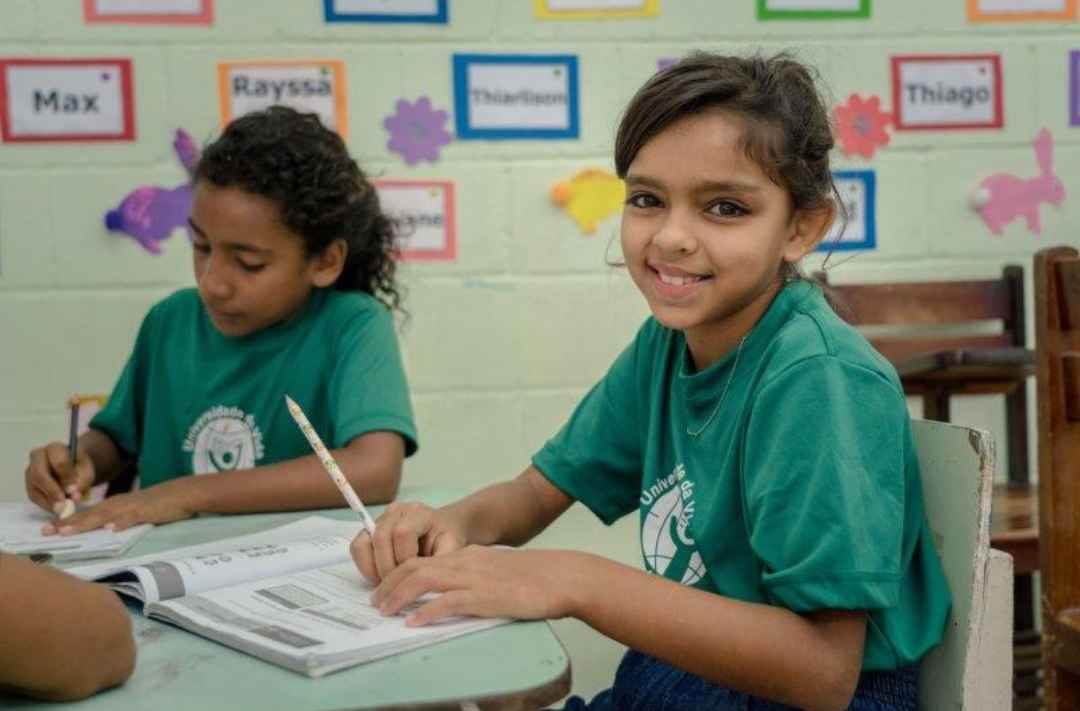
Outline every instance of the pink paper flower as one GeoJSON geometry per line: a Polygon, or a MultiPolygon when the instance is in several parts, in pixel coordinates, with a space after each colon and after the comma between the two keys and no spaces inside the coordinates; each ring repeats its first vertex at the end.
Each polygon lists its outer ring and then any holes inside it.
{"type": "Polygon", "coordinates": [[[434,110],[429,97],[420,97],[414,104],[402,99],[397,101],[395,114],[386,118],[382,124],[391,135],[387,147],[390,151],[400,154],[410,166],[423,160],[434,162],[438,159],[441,147],[451,142],[452,137],[444,127],[449,115],[445,110],[434,110]]]}
{"type": "Polygon", "coordinates": [[[841,145],[841,149],[845,155],[860,155],[868,159],[872,158],[879,147],[888,145],[891,137],[886,129],[892,122],[892,115],[881,110],[879,97],[873,96],[864,101],[856,94],[851,94],[846,104],[836,106],[834,110],[834,125],[841,145]]]}

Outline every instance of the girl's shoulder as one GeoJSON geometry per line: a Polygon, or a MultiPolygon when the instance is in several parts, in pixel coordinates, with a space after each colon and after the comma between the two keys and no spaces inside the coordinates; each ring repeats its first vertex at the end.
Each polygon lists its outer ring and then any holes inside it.
{"type": "Polygon", "coordinates": [[[390,310],[380,301],[368,293],[356,291],[341,291],[333,289],[327,289],[321,296],[321,301],[318,307],[318,319],[342,325],[350,324],[360,324],[371,321],[391,323],[393,319],[390,310]]]}

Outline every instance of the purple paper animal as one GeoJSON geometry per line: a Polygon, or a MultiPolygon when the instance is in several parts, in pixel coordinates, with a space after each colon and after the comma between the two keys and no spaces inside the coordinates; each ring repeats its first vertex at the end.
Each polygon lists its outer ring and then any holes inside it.
{"type": "Polygon", "coordinates": [[[178,128],[173,146],[178,158],[188,175],[188,181],[184,184],[171,189],[151,186],[142,186],[135,189],[122,200],[118,207],[107,212],[104,219],[107,230],[128,234],[149,252],[156,255],[161,253],[160,242],[168,238],[177,227],[186,227],[191,208],[193,193],[192,175],[198,160],[198,152],[189,134],[178,128]]]}
{"type": "Polygon", "coordinates": [[[1024,179],[1005,173],[998,173],[983,180],[973,197],[973,202],[982,219],[993,234],[1000,235],[1005,225],[1020,217],[1024,218],[1029,231],[1035,234],[1041,234],[1042,226],[1039,209],[1042,202],[1060,206],[1065,198],[1065,190],[1061,180],[1055,175],[1053,167],[1053,140],[1049,131],[1043,128],[1034,140],[1035,154],[1041,174],[1033,178],[1024,179]]]}

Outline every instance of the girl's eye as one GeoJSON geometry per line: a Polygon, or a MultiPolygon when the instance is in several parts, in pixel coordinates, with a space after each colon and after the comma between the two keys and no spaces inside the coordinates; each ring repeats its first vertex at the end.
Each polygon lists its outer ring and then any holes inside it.
{"type": "Polygon", "coordinates": [[[238,261],[241,267],[245,271],[251,273],[256,273],[261,271],[265,268],[265,264],[249,264],[242,261],[238,261]]]}
{"type": "Polygon", "coordinates": [[[196,242],[193,242],[192,245],[194,250],[199,253],[204,255],[210,253],[210,248],[208,244],[196,242]]]}
{"type": "Polygon", "coordinates": [[[739,217],[749,213],[746,209],[736,203],[726,200],[722,200],[710,205],[707,211],[711,214],[721,217],[739,217]]]}
{"type": "Polygon", "coordinates": [[[659,200],[655,196],[648,193],[636,193],[629,196],[626,202],[630,206],[642,209],[657,207],[661,204],[659,200]]]}

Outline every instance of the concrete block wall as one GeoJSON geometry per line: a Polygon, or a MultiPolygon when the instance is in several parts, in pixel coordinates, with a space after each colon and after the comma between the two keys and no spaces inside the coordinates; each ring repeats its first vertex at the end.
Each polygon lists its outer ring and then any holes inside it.
{"type": "MultiPolygon", "coordinates": [[[[214,23],[208,27],[86,25],[80,0],[5,0],[0,18],[0,57],[130,57],[134,68],[137,139],[130,143],[0,145],[0,499],[20,499],[26,453],[32,445],[63,436],[63,401],[72,392],[106,392],[113,384],[147,308],[170,291],[192,284],[187,241],[178,233],[165,243],[164,255],[152,258],[130,240],[104,232],[101,215],[138,184],[174,185],[183,177],[170,148],[172,131],[182,126],[203,142],[219,130],[216,66],[219,61],[286,58],[341,59],[346,65],[350,148],[371,174],[391,178],[440,178],[456,182],[459,244],[456,262],[402,265],[410,318],[401,335],[421,432],[422,451],[406,465],[410,483],[474,487],[516,474],[632,336],[647,310],[624,272],[606,263],[619,257],[617,216],[588,238],[547,200],[549,186],[585,167],[611,167],[612,134],[623,105],[662,59],[696,48],[736,52],[790,50],[818,66],[834,98],[876,93],[891,108],[889,56],[906,53],[1001,53],[1004,75],[1004,129],[988,131],[894,132],[891,145],[870,161],[836,155],[836,169],[873,167],[878,177],[878,249],[833,257],[833,281],[994,277],[1007,262],[1027,265],[1040,246],[1080,242],[1080,129],[1068,126],[1067,52],[1080,48],[1076,23],[968,24],[963,0],[875,0],[871,19],[837,21],[757,21],[754,0],[664,0],[656,18],[573,22],[536,20],[529,0],[451,0],[448,26],[326,24],[320,0],[216,0],[214,23]],[[473,52],[576,53],[580,64],[581,137],[565,141],[456,141],[443,149],[440,162],[410,167],[388,151],[382,122],[399,98],[431,97],[434,106],[453,112],[452,53],[473,52]],[[1055,133],[1055,164],[1070,197],[1062,208],[1043,207],[1044,235],[1030,235],[1019,221],[992,237],[968,206],[967,196],[982,177],[998,171],[1035,175],[1031,139],[1043,125],[1055,133]]],[[[574,510],[539,543],[587,547],[636,565],[638,554],[633,520],[605,530],[583,511],[574,510]]],[[[574,656],[576,692],[590,694],[608,683],[620,650],[577,623],[559,622],[557,627],[574,656]]],[[[954,418],[1004,434],[1001,402],[991,397],[956,402],[954,418]]]]}

